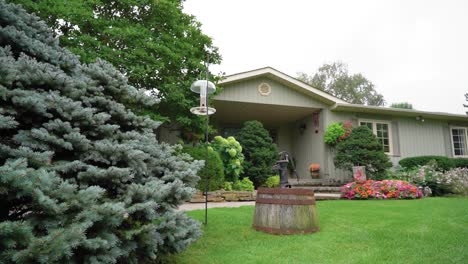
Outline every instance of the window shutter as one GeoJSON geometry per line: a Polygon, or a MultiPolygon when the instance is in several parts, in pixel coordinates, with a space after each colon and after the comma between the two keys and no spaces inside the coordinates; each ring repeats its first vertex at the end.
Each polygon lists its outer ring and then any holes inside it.
{"type": "Polygon", "coordinates": [[[401,156],[400,145],[399,134],[398,123],[397,121],[393,121],[391,122],[392,138],[393,156],[401,156]]]}

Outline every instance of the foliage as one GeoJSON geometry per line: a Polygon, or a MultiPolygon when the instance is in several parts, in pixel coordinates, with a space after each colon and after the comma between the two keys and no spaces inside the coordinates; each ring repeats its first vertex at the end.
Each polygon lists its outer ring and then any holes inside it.
{"type": "Polygon", "coordinates": [[[211,144],[212,148],[219,153],[224,165],[224,172],[226,181],[234,182],[238,180],[241,173],[242,173],[244,164],[244,156],[242,153],[243,149],[241,145],[235,138],[231,136],[226,139],[220,136],[216,136],[211,144]]]}
{"type": "Polygon", "coordinates": [[[349,137],[350,134],[352,130],[352,125],[351,121],[347,121],[343,123],[341,122],[337,122],[333,123],[327,127],[327,128],[324,135],[324,142],[332,146],[336,145],[339,142],[349,137]]]}
{"type": "Polygon", "coordinates": [[[414,199],[423,197],[422,192],[415,186],[408,183],[408,182],[396,180],[384,180],[380,181],[369,180],[362,182],[352,182],[345,185],[341,188],[342,197],[349,199],[369,199],[373,198],[378,199],[414,199]]]}
{"type": "Polygon", "coordinates": [[[455,168],[450,170],[443,173],[442,174],[439,179],[441,184],[445,185],[448,188],[451,193],[464,195],[468,195],[468,168],[455,168]]]}
{"type": "Polygon", "coordinates": [[[223,189],[227,191],[231,191],[233,190],[233,186],[232,182],[224,182],[224,186],[223,189]]]}
{"type": "Polygon", "coordinates": [[[276,175],[268,177],[264,185],[269,188],[274,188],[279,186],[280,184],[280,177],[279,175],[276,175]]]}
{"type": "Polygon", "coordinates": [[[353,166],[366,166],[366,171],[370,179],[382,179],[385,175],[386,169],[392,167],[388,157],[384,152],[381,144],[369,128],[365,126],[360,126],[353,129],[349,137],[346,139],[338,143],[336,147],[336,155],[334,159],[335,166],[342,169],[351,170],[353,166]]]}
{"type": "MultiPolygon", "coordinates": [[[[414,157],[410,157],[402,159],[399,161],[399,165],[407,169],[413,169],[427,164],[432,160],[436,161],[438,170],[448,170],[454,167],[455,165],[453,159],[443,156],[418,156],[414,157]]],[[[461,160],[460,164],[464,162],[462,161],[461,160]]]]}
{"type": "Polygon", "coordinates": [[[333,146],[337,144],[339,140],[340,137],[344,135],[346,131],[345,130],[342,123],[340,122],[336,122],[331,124],[326,128],[326,130],[324,134],[324,139],[325,143],[326,143],[333,146]]]}
{"type": "Polygon", "coordinates": [[[199,104],[197,95],[192,93],[188,88],[195,79],[205,72],[204,63],[209,56],[210,63],[220,63],[220,56],[217,48],[213,47],[212,40],[201,31],[201,25],[193,16],[183,13],[183,1],[179,0],[142,0],[138,1],[130,0],[108,1],[80,0],[54,1],[16,0],[8,0],[13,2],[22,4],[26,10],[34,13],[46,21],[48,25],[54,29],[62,44],[72,52],[79,55],[82,62],[88,63],[95,62],[98,57],[109,62],[127,77],[130,84],[138,89],[150,89],[154,95],[161,100],[160,104],[150,107],[143,107],[136,103],[131,104],[136,112],[140,114],[147,114],[159,119],[167,117],[172,121],[197,132],[203,131],[203,118],[192,115],[188,109],[199,104]]]}
{"type": "Polygon", "coordinates": [[[254,185],[252,181],[249,178],[245,177],[241,180],[235,181],[232,187],[233,190],[240,191],[254,191],[254,185]]]}
{"type": "MultiPolygon", "coordinates": [[[[206,180],[209,179],[209,191],[213,191],[218,190],[224,187],[224,170],[223,163],[218,153],[211,148],[208,148],[208,158],[207,167],[206,165],[198,172],[198,176],[202,179],[197,183],[196,189],[204,191],[205,189],[206,180]]],[[[200,145],[195,147],[187,146],[184,147],[183,151],[188,154],[192,157],[197,160],[206,160],[206,149],[204,145],[200,145]]]]}
{"type": "Polygon", "coordinates": [[[420,166],[416,168],[410,169],[399,170],[391,174],[391,178],[405,180],[409,182],[425,188],[430,188],[432,194],[436,196],[444,195],[450,193],[468,195],[468,168],[453,168],[442,172],[439,168],[440,168],[435,160],[432,160],[424,166],[420,166]]]}
{"type": "Polygon", "coordinates": [[[0,251],[0,263],[134,263],[159,260],[162,255],[181,251],[200,236],[199,224],[174,208],[192,197],[197,178],[196,174],[203,163],[189,160],[188,155],[176,155],[180,149],[156,142],[154,131],[158,127],[158,123],[146,117],[138,116],[123,105],[128,102],[150,106],[156,102],[128,84],[125,77],[107,62],[99,60],[89,64],[81,64],[78,57],[60,46],[58,40],[42,21],[17,6],[0,1],[0,96],[0,251]]]}
{"type": "Polygon", "coordinates": [[[376,91],[373,83],[366,78],[360,73],[351,75],[348,71],[347,65],[341,62],[335,62],[331,64],[325,64],[319,68],[317,72],[312,76],[310,76],[305,73],[299,73],[298,79],[311,85],[311,86],[329,93],[349,103],[368,105],[383,106],[385,103],[383,96],[376,91]]]}
{"type": "Polygon", "coordinates": [[[468,158],[452,158],[451,161],[452,159],[453,167],[456,168],[468,168],[468,158]]]}
{"type": "MultiPolygon", "coordinates": [[[[429,198],[413,200],[336,200],[317,203],[321,232],[311,235],[272,236],[250,228],[255,207],[251,206],[243,206],[239,208],[219,208],[207,209],[211,220],[205,228],[203,237],[181,254],[174,255],[170,263],[191,264],[239,263],[239,260],[246,263],[276,263],[280,264],[293,263],[381,263],[404,264],[437,263],[465,264],[468,257],[468,246],[466,242],[468,235],[466,206],[468,202],[468,197],[453,197],[449,198],[429,198]]],[[[187,212],[192,217],[200,221],[204,219],[204,209],[187,212]]]]}
{"type": "Polygon", "coordinates": [[[251,179],[256,187],[261,186],[271,174],[273,165],[275,164],[277,156],[277,148],[269,134],[260,121],[246,121],[237,136],[239,141],[244,149],[245,160],[243,176],[251,179]]]}
{"type": "MultiPolygon", "coordinates": [[[[465,96],[465,99],[468,103],[468,93],[467,93],[463,96],[465,96]]],[[[462,105],[466,108],[468,108],[468,104],[464,104],[462,105]]],[[[468,112],[465,113],[468,115],[468,112]]]]}
{"type": "Polygon", "coordinates": [[[413,105],[407,102],[403,102],[399,103],[393,103],[389,106],[392,108],[409,109],[413,109],[413,105]]]}

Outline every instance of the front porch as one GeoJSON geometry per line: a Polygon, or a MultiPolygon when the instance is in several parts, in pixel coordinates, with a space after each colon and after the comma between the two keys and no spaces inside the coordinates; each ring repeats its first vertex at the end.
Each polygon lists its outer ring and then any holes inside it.
{"type": "MultiPolygon", "coordinates": [[[[323,119],[320,108],[251,103],[216,100],[213,105],[217,110],[216,114],[212,116],[211,121],[218,130],[218,133],[224,137],[235,135],[241,128],[244,122],[251,120],[256,120],[262,123],[269,132],[272,137],[274,142],[278,147],[278,151],[287,151],[295,161],[297,172],[301,181],[306,181],[315,184],[329,183],[323,176],[326,176],[325,153],[325,146],[323,142],[323,119]],[[317,180],[311,178],[308,168],[311,163],[319,163],[322,167],[320,172],[320,176],[317,180]]],[[[295,179],[295,175],[290,175],[291,180],[295,179]]]]}

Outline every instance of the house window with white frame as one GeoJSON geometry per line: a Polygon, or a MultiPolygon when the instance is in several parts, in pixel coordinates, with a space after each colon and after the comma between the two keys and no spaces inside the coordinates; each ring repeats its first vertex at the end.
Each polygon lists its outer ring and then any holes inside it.
{"type": "Polygon", "coordinates": [[[391,128],[391,126],[390,122],[373,120],[360,120],[359,123],[360,126],[366,126],[373,131],[373,133],[377,138],[382,145],[383,149],[386,154],[391,154],[392,152],[391,128]]]}
{"type": "Polygon", "coordinates": [[[451,130],[452,141],[453,151],[454,156],[468,156],[467,142],[468,140],[467,128],[465,127],[452,127],[451,130]]]}

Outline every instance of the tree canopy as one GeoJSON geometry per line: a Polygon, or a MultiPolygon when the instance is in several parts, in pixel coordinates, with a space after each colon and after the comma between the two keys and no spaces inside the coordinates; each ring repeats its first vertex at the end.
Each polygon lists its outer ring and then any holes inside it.
{"type": "Polygon", "coordinates": [[[159,123],[147,117],[137,115],[125,106],[129,101],[143,105],[154,105],[155,101],[128,84],[126,78],[110,64],[101,60],[88,64],[82,64],[77,56],[62,47],[44,22],[15,5],[0,0],[0,226],[0,263],[145,263],[161,259],[162,255],[180,251],[200,236],[199,223],[174,209],[192,196],[198,178],[196,174],[202,165],[201,161],[193,161],[185,154],[179,154],[178,148],[158,143],[154,133],[159,123]]]}
{"type": "Polygon", "coordinates": [[[399,103],[393,103],[389,106],[392,108],[410,109],[413,109],[413,105],[407,102],[403,102],[399,103]]]}
{"type": "Polygon", "coordinates": [[[132,86],[153,91],[154,95],[161,100],[159,104],[148,109],[135,105],[134,109],[150,115],[154,118],[164,120],[169,119],[180,124],[184,127],[199,131],[203,124],[202,118],[192,115],[189,111],[190,107],[199,105],[197,95],[188,90],[192,82],[206,72],[204,64],[209,56],[210,63],[219,63],[220,57],[217,48],[213,46],[211,38],[201,32],[201,25],[193,16],[183,13],[182,6],[182,0],[143,0],[139,1],[129,0],[110,1],[78,0],[59,1],[51,0],[36,1],[32,0],[9,0],[23,5],[25,9],[44,19],[60,38],[62,45],[80,56],[82,62],[88,63],[96,61],[98,57],[109,62],[126,76],[132,86]]]}
{"type": "Polygon", "coordinates": [[[360,73],[356,74],[349,74],[347,65],[341,62],[333,62],[335,63],[322,65],[315,74],[311,75],[304,73],[298,73],[298,79],[310,85],[315,88],[325,91],[349,103],[366,105],[381,106],[385,105],[385,101],[382,95],[377,92],[374,84],[360,73]]]}

